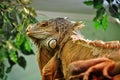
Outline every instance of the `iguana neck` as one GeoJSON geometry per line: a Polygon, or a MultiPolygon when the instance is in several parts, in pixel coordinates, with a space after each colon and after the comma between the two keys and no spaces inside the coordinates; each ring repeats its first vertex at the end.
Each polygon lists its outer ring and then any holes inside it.
{"type": "Polygon", "coordinates": [[[39,51],[38,52],[38,56],[37,54],[38,58],[38,63],[41,70],[42,70],[42,69],[53,56],[50,54],[53,54],[55,52],[52,53],[52,51],[50,51],[44,47],[41,47],[39,51]]]}
{"type": "MultiPolygon", "coordinates": [[[[53,40],[57,40],[57,38],[55,37],[49,37],[45,40],[41,41],[38,47],[38,52],[37,56],[38,58],[38,62],[40,70],[40,72],[43,68],[54,55],[57,49],[57,47],[54,48],[51,48],[48,43],[49,43],[49,40],[50,42],[53,38],[53,40]]],[[[57,44],[55,45],[57,46],[57,44]]],[[[56,41],[56,43],[57,43],[57,42],[56,41]]]]}

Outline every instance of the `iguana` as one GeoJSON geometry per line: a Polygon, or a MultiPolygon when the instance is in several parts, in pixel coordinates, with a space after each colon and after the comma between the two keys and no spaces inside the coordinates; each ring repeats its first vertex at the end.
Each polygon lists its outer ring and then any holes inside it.
{"type": "Polygon", "coordinates": [[[105,80],[107,79],[103,79],[103,76],[108,79],[115,80],[120,79],[120,45],[119,41],[103,42],[105,41],[100,40],[96,40],[92,41],[84,38],[79,32],[79,31],[84,25],[83,26],[82,22],[77,22],[71,21],[67,19],[63,18],[54,18],[56,19],[45,20],[41,22],[34,24],[28,26],[26,30],[27,34],[35,43],[38,49],[38,62],[42,76],[42,80],[53,80],[57,79],[62,80],[70,80],[68,79],[78,80],[83,77],[84,80],[92,79],[93,80],[105,80]],[[96,74],[94,73],[99,72],[96,74]],[[92,77],[89,76],[93,75],[92,76],[92,77]]]}

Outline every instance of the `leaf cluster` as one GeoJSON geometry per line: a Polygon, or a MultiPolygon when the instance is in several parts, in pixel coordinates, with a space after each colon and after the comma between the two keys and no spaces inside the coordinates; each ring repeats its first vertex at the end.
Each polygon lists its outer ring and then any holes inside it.
{"type": "Polygon", "coordinates": [[[27,26],[31,23],[33,23],[37,22],[36,17],[35,19],[36,14],[34,9],[31,7],[30,6],[31,1],[29,0],[0,0],[0,79],[5,80],[7,79],[7,75],[11,70],[14,65],[17,64],[21,67],[25,69],[26,65],[27,64],[25,59],[23,55],[30,55],[34,54],[33,50],[31,49],[31,45],[27,37],[26,38],[25,30],[27,26]],[[8,67],[6,67],[6,62],[10,63],[8,67]]]}
{"type": "Polygon", "coordinates": [[[102,27],[104,31],[106,31],[108,26],[108,14],[106,14],[105,8],[103,6],[103,0],[86,0],[88,1],[84,1],[84,5],[85,4],[88,6],[93,6],[94,9],[96,9],[96,15],[93,20],[94,22],[95,29],[96,27],[97,29],[101,27],[102,27]]]}

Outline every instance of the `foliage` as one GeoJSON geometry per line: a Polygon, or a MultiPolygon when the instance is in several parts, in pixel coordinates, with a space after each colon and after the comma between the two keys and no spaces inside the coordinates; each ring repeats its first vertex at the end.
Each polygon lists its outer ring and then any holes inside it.
{"type": "Polygon", "coordinates": [[[30,46],[30,44],[28,38],[26,37],[25,30],[27,25],[28,27],[28,24],[37,22],[36,18],[35,20],[35,15],[36,15],[35,11],[29,4],[32,2],[29,0],[0,0],[0,79],[5,80],[7,79],[7,73],[9,73],[14,65],[17,64],[21,67],[25,69],[26,65],[26,61],[24,57],[23,58],[23,54],[26,55],[30,55],[34,54],[30,46]],[[9,64],[9,67],[6,67],[6,62],[10,63],[9,64]]]}
{"type": "MultiPolygon", "coordinates": [[[[88,0],[84,1],[84,5],[85,3],[87,6],[91,6],[92,5],[95,10],[96,8],[96,15],[93,20],[94,22],[95,29],[96,27],[97,29],[101,27],[102,25],[102,27],[106,32],[106,30],[108,26],[108,15],[106,10],[103,6],[103,0],[88,0]]],[[[118,12],[117,14],[114,15],[119,16],[118,15],[120,16],[118,12]]],[[[112,7],[112,9],[113,9],[113,8],[112,7]]],[[[114,16],[114,17],[115,17],[116,16],[114,16]]],[[[118,17],[117,16],[117,18],[118,18],[118,17]]]]}

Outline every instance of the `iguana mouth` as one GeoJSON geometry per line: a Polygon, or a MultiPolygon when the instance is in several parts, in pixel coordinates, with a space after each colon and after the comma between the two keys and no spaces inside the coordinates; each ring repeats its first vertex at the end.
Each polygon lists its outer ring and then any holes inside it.
{"type": "Polygon", "coordinates": [[[41,39],[45,39],[51,35],[47,32],[39,31],[35,31],[33,32],[26,32],[27,35],[32,38],[41,39]],[[39,35],[38,36],[38,34],[39,34],[39,35]]]}
{"type": "Polygon", "coordinates": [[[45,34],[48,34],[48,32],[40,31],[34,31],[30,32],[32,31],[27,31],[26,33],[29,37],[29,35],[38,34],[43,34],[41,35],[45,34]]]}

